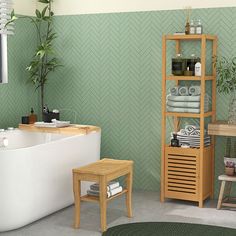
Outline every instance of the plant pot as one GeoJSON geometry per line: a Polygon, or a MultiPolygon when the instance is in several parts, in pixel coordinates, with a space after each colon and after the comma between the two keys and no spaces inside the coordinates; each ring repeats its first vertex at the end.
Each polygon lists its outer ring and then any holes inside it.
{"type": "Polygon", "coordinates": [[[235,171],[234,167],[225,167],[225,174],[229,176],[233,176],[234,175],[234,171],[235,171]]]}

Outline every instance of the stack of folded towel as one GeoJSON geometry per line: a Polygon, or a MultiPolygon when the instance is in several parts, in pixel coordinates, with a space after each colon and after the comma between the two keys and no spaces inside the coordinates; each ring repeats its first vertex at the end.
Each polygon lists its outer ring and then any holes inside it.
{"type": "MultiPolygon", "coordinates": [[[[191,87],[183,86],[177,86],[170,89],[170,93],[167,97],[167,111],[172,112],[177,112],[196,113],[200,113],[200,105],[201,91],[200,86],[189,86],[191,87]]],[[[209,111],[209,104],[210,100],[208,95],[206,93],[204,101],[204,110],[205,112],[209,111]]]]}
{"type": "MultiPolygon", "coordinates": [[[[109,182],[107,186],[107,196],[108,198],[115,195],[116,194],[121,193],[123,189],[119,182],[111,181],[113,182],[109,182]]],[[[97,183],[91,185],[89,190],[87,190],[87,194],[91,196],[95,196],[99,197],[99,184],[97,183]]]]}
{"type": "MultiPolygon", "coordinates": [[[[179,144],[182,146],[183,145],[193,147],[200,147],[200,131],[199,127],[192,125],[188,125],[183,129],[182,129],[178,132],[177,133],[177,139],[179,140],[179,144]]],[[[209,146],[210,144],[210,136],[208,135],[207,134],[206,130],[204,130],[204,146],[209,146]]]]}

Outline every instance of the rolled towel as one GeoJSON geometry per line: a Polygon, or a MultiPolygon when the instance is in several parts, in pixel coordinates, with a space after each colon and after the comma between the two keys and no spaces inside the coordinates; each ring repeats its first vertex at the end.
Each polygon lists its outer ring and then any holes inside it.
{"type": "Polygon", "coordinates": [[[189,134],[196,130],[198,128],[196,126],[192,125],[187,125],[186,124],[185,129],[189,134]]]}
{"type": "Polygon", "coordinates": [[[200,86],[190,86],[189,89],[189,94],[193,96],[199,96],[201,94],[201,90],[200,86]]]}
{"type": "Polygon", "coordinates": [[[173,96],[178,96],[179,94],[178,89],[179,91],[179,87],[177,86],[170,88],[170,94],[173,96]]]}
{"type": "Polygon", "coordinates": [[[182,96],[188,96],[189,94],[188,87],[186,86],[182,86],[184,87],[180,87],[178,93],[179,91],[179,95],[182,96]]]}
{"type": "Polygon", "coordinates": [[[184,129],[180,129],[180,131],[176,133],[179,135],[185,135],[186,136],[190,134],[184,129]]]}
{"type": "Polygon", "coordinates": [[[200,136],[200,130],[195,130],[188,135],[192,136],[200,136]]]}

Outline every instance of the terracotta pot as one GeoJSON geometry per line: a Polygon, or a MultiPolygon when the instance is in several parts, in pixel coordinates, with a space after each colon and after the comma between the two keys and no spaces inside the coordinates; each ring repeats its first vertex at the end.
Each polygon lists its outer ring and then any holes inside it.
{"type": "Polygon", "coordinates": [[[234,174],[234,167],[225,167],[225,174],[231,176],[235,175],[234,174]]]}

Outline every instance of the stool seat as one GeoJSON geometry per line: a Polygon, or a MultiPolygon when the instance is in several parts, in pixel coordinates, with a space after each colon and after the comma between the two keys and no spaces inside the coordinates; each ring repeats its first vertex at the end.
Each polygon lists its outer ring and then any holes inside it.
{"type": "Polygon", "coordinates": [[[235,197],[231,197],[230,195],[231,191],[232,182],[236,182],[236,176],[221,175],[217,177],[221,182],[221,186],[218,200],[217,209],[219,209],[223,206],[230,207],[236,207],[236,204],[230,201],[236,199],[235,197]]]}
{"type": "Polygon", "coordinates": [[[123,194],[126,194],[126,204],[128,215],[128,217],[132,217],[132,207],[131,203],[132,191],[133,169],[133,161],[129,160],[117,160],[105,158],[104,159],[82,167],[73,169],[73,187],[75,203],[75,222],[74,227],[79,229],[80,223],[80,201],[97,202],[100,206],[101,230],[102,232],[106,231],[107,227],[106,222],[106,216],[107,202],[123,194]],[[126,179],[126,188],[121,192],[109,198],[107,196],[107,186],[108,182],[120,177],[125,175],[126,179]],[[99,197],[90,196],[90,195],[81,196],[81,181],[88,181],[97,182],[99,185],[99,197]]]}
{"type": "Polygon", "coordinates": [[[225,181],[229,181],[236,182],[236,176],[221,175],[219,177],[218,175],[218,180],[225,181]]]}

